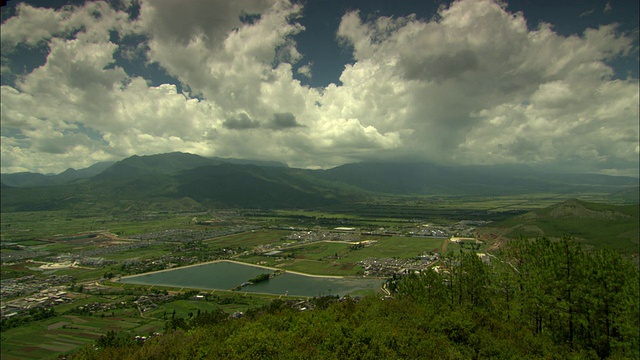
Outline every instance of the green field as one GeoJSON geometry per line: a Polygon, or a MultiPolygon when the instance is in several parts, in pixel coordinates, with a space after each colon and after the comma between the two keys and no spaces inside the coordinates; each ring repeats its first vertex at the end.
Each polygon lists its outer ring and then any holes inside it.
{"type": "Polygon", "coordinates": [[[352,249],[353,243],[323,241],[286,248],[278,257],[258,255],[241,256],[240,260],[250,263],[256,263],[288,270],[320,275],[339,275],[343,276],[358,275],[363,269],[357,265],[358,262],[371,257],[384,258],[398,258],[405,259],[416,258],[420,253],[438,252],[446,239],[432,238],[398,237],[366,237],[362,240],[374,240],[372,244],[356,250],[352,249]]]}
{"type": "MultiPolygon", "coordinates": [[[[130,308],[97,311],[90,315],[64,314],[72,309],[92,303],[117,303],[123,299],[131,299],[131,295],[120,295],[116,293],[109,295],[77,295],[74,302],[57,306],[56,310],[60,315],[44,320],[33,322],[2,332],[2,359],[37,359],[56,358],[58,354],[73,351],[91,343],[110,330],[118,332],[124,331],[134,335],[147,336],[155,332],[163,333],[166,321],[173,316],[186,318],[201,311],[210,311],[220,309],[229,314],[268,304],[275,297],[253,294],[246,296],[240,294],[222,291],[207,291],[214,296],[214,301],[196,300],[178,300],[161,304],[153,310],[141,313],[135,308],[130,308]]],[[[114,290],[132,290],[139,295],[162,289],[158,287],[143,287],[117,283],[106,283],[114,290]]]]}
{"type": "Polygon", "coordinates": [[[144,318],[130,311],[128,315],[124,310],[114,310],[114,316],[87,316],[67,315],[57,316],[49,319],[28,324],[20,327],[7,330],[2,333],[2,359],[33,359],[56,358],[59,353],[73,351],[94,341],[109,330],[120,331],[128,331],[135,334],[148,336],[151,332],[161,331],[164,326],[164,322],[153,318],[144,318]]]}
{"type": "MultiPolygon", "coordinates": [[[[447,228],[461,220],[491,220],[498,230],[511,237],[539,235],[538,228],[547,236],[572,235],[597,248],[604,245],[622,253],[638,247],[638,205],[617,208],[599,204],[586,204],[576,218],[573,210],[557,215],[550,206],[566,199],[566,195],[543,194],[534,196],[469,198],[451,196],[383,199],[371,204],[351,204],[339,209],[252,211],[245,216],[218,216],[213,213],[191,214],[163,212],[129,212],[85,213],[61,211],[2,213],[2,242],[16,243],[30,250],[50,252],[49,256],[100,248],[121,241],[99,233],[118,234],[125,243],[128,236],[174,229],[204,230],[249,225],[262,228],[237,234],[212,238],[190,244],[175,242],[159,242],[153,246],[95,255],[117,263],[105,266],[34,271],[42,257],[33,262],[22,261],[2,266],[2,279],[19,277],[34,274],[39,279],[52,275],[72,275],[76,284],[93,284],[108,273],[119,276],[142,269],[128,270],[122,265],[126,259],[153,260],[183,257],[182,265],[198,260],[198,254],[216,254],[249,263],[257,263],[285,270],[321,275],[357,276],[364,270],[356,263],[368,258],[388,258],[413,259],[423,253],[440,252],[446,246],[446,253],[458,253],[462,247],[443,238],[362,235],[359,241],[372,241],[368,246],[355,247],[353,242],[321,241],[306,243],[287,239],[294,230],[282,230],[290,227],[295,228],[328,230],[340,226],[357,227],[366,231],[382,227],[396,234],[410,234],[420,224],[428,223],[447,228]],[[265,256],[253,250],[266,245],[283,251],[276,256],[265,256]],[[213,225],[197,225],[192,219],[197,216],[201,220],[212,218],[225,219],[213,225]],[[522,214],[535,209],[536,217],[522,214]],[[223,252],[219,250],[231,248],[232,252],[223,252]],[[596,212],[605,214],[594,218],[596,212]]],[[[221,309],[229,314],[268,304],[274,296],[208,290],[218,300],[208,301],[188,299],[164,303],[142,314],[135,308],[110,310],[89,315],[59,315],[2,332],[2,359],[35,359],[56,357],[60,353],[71,351],[90,343],[110,329],[140,335],[163,330],[167,314],[186,317],[191,313],[221,309]]],[[[131,292],[140,295],[160,290],[174,292],[190,290],[144,286],[105,282],[102,290],[115,293],[111,295],[76,294],[75,303],[56,306],[56,313],[62,314],[76,307],[95,302],[116,302],[131,292]]],[[[488,241],[478,248],[461,250],[485,252],[492,244],[488,241]]],[[[25,252],[14,246],[3,250],[3,254],[25,252]]],[[[593,200],[601,199],[601,193],[582,196],[593,200]]]]}
{"type": "Polygon", "coordinates": [[[114,214],[94,213],[89,212],[79,213],[62,210],[58,211],[8,212],[2,212],[2,241],[9,241],[18,243],[22,241],[45,238],[62,237],[63,235],[72,236],[79,233],[108,232],[119,234],[124,237],[136,234],[180,228],[185,229],[200,229],[204,227],[192,223],[193,214],[187,215],[163,213],[129,213],[125,211],[119,212],[114,211],[114,214]]]}
{"type": "Polygon", "coordinates": [[[221,247],[238,248],[236,247],[249,248],[259,245],[264,245],[276,242],[284,242],[283,238],[291,234],[291,231],[279,230],[270,230],[262,229],[259,230],[216,238],[206,241],[207,244],[221,247]]]}

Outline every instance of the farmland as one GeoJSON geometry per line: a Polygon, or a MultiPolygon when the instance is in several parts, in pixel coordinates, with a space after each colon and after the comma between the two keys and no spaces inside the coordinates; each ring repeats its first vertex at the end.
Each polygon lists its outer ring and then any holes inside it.
{"type": "MultiPolygon", "coordinates": [[[[318,275],[385,278],[397,273],[422,270],[441,264],[442,257],[463,252],[487,252],[494,244],[486,233],[495,224],[511,229],[517,216],[525,216],[531,211],[542,213],[554,212],[547,205],[556,203],[561,197],[544,195],[517,199],[507,197],[464,200],[454,197],[417,198],[401,202],[388,200],[346,207],[303,210],[227,210],[188,212],[163,211],[106,213],[55,211],[2,213],[3,358],[42,358],[72,351],[95,341],[110,331],[144,337],[163,332],[174,319],[188,319],[200,313],[221,311],[229,316],[267,305],[280,296],[231,291],[227,289],[209,290],[118,283],[119,277],[226,259],[287,271],[318,275]],[[483,236],[483,242],[450,242],[449,237],[475,238],[477,232],[483,236]],[[55,309],[43,319],[28,309],[42,307],[55,309]]],[[[578,230],[582,220],[573,217],[568,223],[578,230]]],[[[592,206],[590,211],[613,211],[604,205],[592,206]]],[[[628,231],[627,225],[618,224],[619,228],[628,231]]]]}

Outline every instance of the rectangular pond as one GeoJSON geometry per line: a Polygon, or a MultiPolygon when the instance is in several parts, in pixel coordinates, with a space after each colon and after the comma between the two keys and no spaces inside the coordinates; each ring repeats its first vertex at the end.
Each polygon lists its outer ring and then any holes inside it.
{"type": "MultiPolygon", "coordinates": [[[[209,263],[120,278],[123,283],[177,287],[211,290],[231,290],[259,275],[267,273],[271,274],[275,273],[275,269],[228,261],[219,261],[209,263]]],[[[379,279],[344,277],[325,277],[286,272],[266,281],[242,287],[240,291],[244,292],[263,293],[279,295],[305,296],[309,297],[318,296],[337,295],[342,296],[357,293],[368,290],[380,290],[383,280],[379,279]]]]}

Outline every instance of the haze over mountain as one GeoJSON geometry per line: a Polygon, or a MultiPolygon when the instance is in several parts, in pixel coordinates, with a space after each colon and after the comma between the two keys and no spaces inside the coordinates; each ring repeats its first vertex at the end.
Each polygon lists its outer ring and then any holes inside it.
{"type": "Polygon", "coordinates": [[[77,170],[72,168],[70,168],[59,174],[43,174],[27,172],[8,174],[0,174],[0,179],[3,184],[10,186],[26,187],[31,186],[48,186],[64,184],[80,179],[89,178],[101,173],[108,168],[112,166],[116,162],[99,162],[87,168],[77,170]]]}
{"type": "Polygon", "coordinates": [[[615,193],[623,201],[637,201],[637,178],[599,175],[545,173],[521,166],[493,166],[447,167],[424,163],[365,163],[349,164],[326,170],[311,170],[274,166],[252,165],[250,160],[242,160],[242,165],[185,153],[176,152],[149,156],[133,156],[120,161],[97,173],[105,164],[72,172],[83,176],[70,176],[63,174],[53,176],[17,174],[3,175],[2,211],[16,210],[60,208],[85,204],[128,202],[159,203],[167,206],[180,200],[180,205],[257,208],[310,207],[361,201],[385,195],[398,196],[449,195],[486,196],[551,193],[560,194],[599,193],[615,193]]]}

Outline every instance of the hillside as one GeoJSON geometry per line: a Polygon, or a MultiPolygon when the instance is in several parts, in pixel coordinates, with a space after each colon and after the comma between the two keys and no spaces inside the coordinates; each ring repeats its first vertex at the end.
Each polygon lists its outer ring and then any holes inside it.
{"type": "Polygon", "coordinates": [[[166,318],[164,332],[144,341],[134,340],[131,334],[110,332],[68,358],[77,359],[386,359],[638,359],[638,270],[636,265],[620,254],[608,251],[589,252],[571,240],[553,241],[541,239],[534,241],[517,241],[497,252],[490,266],[473,253],[464,253],[443,259],[442,265],[452,270],[441,274],[431,270],[386,281],[392,296],[357,298],[324,297],[303,299],[279,298],[260,308],[252,308],[232,316],[219,309],[166,318]]]}
{"type": "Polygon", "coordinates": [[[129,179],[152,175],[163,174],[172,174],[180,171],[202,166],[217,165],[221,162],[196,155],[178,152],[147,156],[139,156],[135,155],[118,162],[106,169],[101,173],[94,177],[94,180],[106,181],[111,180],[129,179]]]}
{"type": "Polygon", "coordinates": [[[177,195],[192,198],[201,203],[214,206],[257,207],[261,208],[292,207],[310,207],[334,204],[350,199],[363,198],[353,193],[339,197],[340,189],[321,185],[305,176],[308,171],[278,167],[262,167],[251,165],[242,165],[225,164],[217,166],[201,167],[181,172],[174,177],[178,182],[177,195]]]}
{"type": "Polygon", "coordinates": [[[375,197],[388,196],[417,197],[435,195],[452,196],[515,196],[527,194],[583,194],[587,193],[612,194],[612,199],[619,203],[638,203],[637,178],[582,174],[552,174],[535,171],[525,166],[475,166],[457,167],[420,163],[367,163],[349,164],[326,170],[307,170],[290,168],[278,163],[231,159],[207,158],[191,154],[175,152],[148,156],[132,156],[109,166],[103,163],[81,170],[70,169],[59,175],[25,174],[3,174],[2,183],[9,186],[2,192],[2,211],[15,211],[69,209],[82,209],[90,206],[156,208],[182,208],[186,203],[195,208],[214,207],[276,208],[305,208],[361,202],[375,197]]]}
{"type": "Polygon", "coordinates": [[[559,193],[604,192],[610,193],[618,192],[621,197],[632,197],[633,193],[624,193],[629,187],[638,187],[638,178],[618,177],[596,174],[562,174],[537,171],[521,165],[471,166],[445,166],[423,163],[358,163],[344,165],[317,173],[318,177],[355,186],[369,191],[399,195],[422,194],[440,194],[474,196],[511,195],[533,193],[559,193]]]}
{"type": "Polygon", "coordinates": [[[478,230],[478,236],[483,239],[491,241],[502,238],[535,237],[549,237],[558,238],[564,236],[571,236],[594,248],[605,248],[628,253],[638,253],[639,239],[639,204],[621,206],[593,203],[572,199],[552,206],[517,216],[507,220],[491,224],[478,230]]]}

